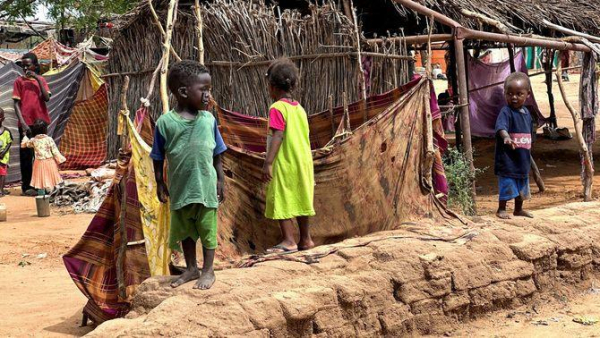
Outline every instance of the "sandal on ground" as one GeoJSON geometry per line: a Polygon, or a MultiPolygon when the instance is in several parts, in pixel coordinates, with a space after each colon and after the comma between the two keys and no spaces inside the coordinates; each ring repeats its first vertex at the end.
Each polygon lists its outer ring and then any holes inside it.
{"type": "Polygon", "coordinates": [[[293,249],[290,249],[280,244],[278,245],[276,245],[266,250],[266,253],[269,254],[288,254],[297,252],[298,250],[297,248],[293,249]]]}
{"type": "Polygon", "coordinates": [[[37,191],[33,189],[30,189],[22,193],[22,196],[28,196],[33,197],[38,195],[37,191]]]}

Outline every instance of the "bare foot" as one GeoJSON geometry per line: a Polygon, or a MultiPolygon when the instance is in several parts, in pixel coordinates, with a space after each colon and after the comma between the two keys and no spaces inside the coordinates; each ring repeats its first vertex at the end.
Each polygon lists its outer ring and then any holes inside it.
{"type": "Polygon", "coordinates": [[[498,210],[496,214],[497,217],[501,219],[511,219],[511,216],[505,211],[507,210],[498,210]]]}
{"type": "Polygon", "coordinates": [[[523,210],[519,210],[521,211],[516,211],[512,214],[515,216],[520,216],[530,218],[534,218],[533,214],[530,213],[530,212],[523,210]]]}
{"type": "Polygon", "coordinates": [[[214,270],[210,269],[212,270],[202,272],[196,284],[193,288],[195,289],[206,290],[210,289],[215,282],[216,281],[216,277],[214,273],[214,270]]]}
{"type": "Polygon", "coordinates": [[[303,251],[311,249],[315,247],[315,245],[313,241],[311,240],[307,241],[302,241],[297,244],[297,247],[299,251],[303,251]]]}
{"type": "Polygon", "coordinates": [[[171,283],[171,288],[176,288],[188,282],[199,278],[200,277],[199,270],[197,269],[192,270],[188,270],[186,269],[183,274],[179,276],[176,280],[171,283]]]}

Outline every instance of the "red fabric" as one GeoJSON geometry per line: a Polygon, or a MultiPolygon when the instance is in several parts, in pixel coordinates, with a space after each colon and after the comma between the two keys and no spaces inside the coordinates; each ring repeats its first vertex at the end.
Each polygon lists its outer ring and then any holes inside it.
{"type": "Polygon", "coordinates": [[[0,163],[0,176],[6,176],[7,174],[7,172],[8,166],[5,164],[0,163]]]}
{"type": "MultiPolygon", "coordinates": [[[[13,99],[21,101],[21,111],[24,120],[27,125],[33,125],[36,120],[41,119],[45,121],[49,124],[51,122],[46,103],[41,96],[41,90],[37,81],[34,79],[23,77],[18,77],[14,84],[13,91],[13,99]]],[[[48,93],[50,93],[47,82],[43,77],[39,77],[42,84],[48,93]]]]}
{"type": "Polygon", "coordinates": [[[284,131],[285,129],[285,120],[282,114],[279,110],[275,108],[271,108],[269,112],[269,128],[276,130],[284,131]]]}

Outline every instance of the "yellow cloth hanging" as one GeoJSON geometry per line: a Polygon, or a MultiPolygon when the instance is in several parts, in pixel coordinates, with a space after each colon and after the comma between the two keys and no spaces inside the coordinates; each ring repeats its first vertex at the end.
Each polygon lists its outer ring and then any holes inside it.
{"type": "Polygon", "coordinates": [[[158,200],[154,174],[153,162],[150,157],[151,147],[145,143],[135,128],[131,120],[125,115],[121,115],[121,119],[126,120],[131,147],[132,155],[132,161],[134,166],[136,178],[136,184],[138,192],[138,199],[141,205],[140,214],[142,223],[146,249],[150,270],[152,276],[161,275],[169,275],[169,263],[171,260],[171,251],[168,246],[169,226],[170,215],[168,203],[163,204],[158,200]]]}

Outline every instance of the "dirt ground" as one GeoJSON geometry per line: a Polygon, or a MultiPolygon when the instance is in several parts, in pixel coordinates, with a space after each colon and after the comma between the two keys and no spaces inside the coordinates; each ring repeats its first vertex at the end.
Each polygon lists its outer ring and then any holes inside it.
{"type": "Polygon", "coordinates": [[[584,291],[574,291],[568,287],[564,286],[553,292],[542,295],[540,300],[531,304],[515,309],[496,312],[464,325],[462,329],[446,334],[453,337],[494,337],[498,338],[511,337],[551,338],[574,337],[600,337],[600,322],[593,325],[583,325],[572,320],[578,317],[594,318],[600,321],[600,289],[590,288],[584,291]]]}
{"type": "Polygon", "coordinates": [[[62,215],[54,210],[50,218],[37,218],[34,198],[18,196],[20,189],[11,189],[12,194],[0,200],[8,208],[8,221],[0,224],[1,233],[0,246],[0,292],[2,299],[0,307],[0,337],[24,337],[29,336],[46,337],[80,336],[89,332],[92,328],[80,328],[81,311],[87,300],[71,280],[62,262],[61,256],[69,250],[78,240],[90,222],[92,215],[84,214],[75,214],[62,215]]]}
{"type": "MultiPolygon", "coordinates": [[[[55,209],[51,217],[42,219],[35,217],[35,199],[18,196],[18,189],[12,189],[12,195],[0,200],[8,209],[8,222],[0,223],[2,234],[0,241],[0,293],[3,297],[0,306],[0,336],[39,336],[43,337],[66,336],[80,336],[89,332],[91,328],[80,328],[81,310],[87,301],[70,279],[60,257],[78,240],[89,224],[92,215],[59,214],[55,209]]],[[[496,337],[520,336],[529,337],[600,336],[600,323],[588,328],[571,321],[574,315],[594,316],[600,319],[600,295],[566,288],[555,295],[548,295],[546,301],[516,310],[496,313],[465,325],[464,329],[450,333],[451,336],[496,337]],[[534,325],[535,320],[547,321],[548,325],[534,325]]],[[[534,194],[532,200],[527,204],[532,210],[579,200],[582,189],[579,177],[580,166],[577,146],[574,140],[553,142],[540,137],[534,147],[534,155],[548,190],[542,194],[534,194]]],[[[488,168],[478,181],[478,195],[477,200],[480,214],[489,214],[495,211],[497,194],[496,179],[493,174],[493,140],[475,140],[475,165],[480,168],[488,168]]],[[[543,77],[534,77],[532,81],[534,92],[543,114],[548,115],[548,106],[543,77]]],[[[573,132],[573,123],[563,103],[555,82],[556,101],[560,127],[568,127],[573,132]]],[[[569,100],[576,105],[579,76],[573,75],[567,84],[569,100]]],[[[600,195],[598,184],[593,191],[596,198],[600,195]]],[[[444,83],[436,82],[437,91],[444,83]]],[[[600,158],[597,151],[596,158],[600,158]]]]}

